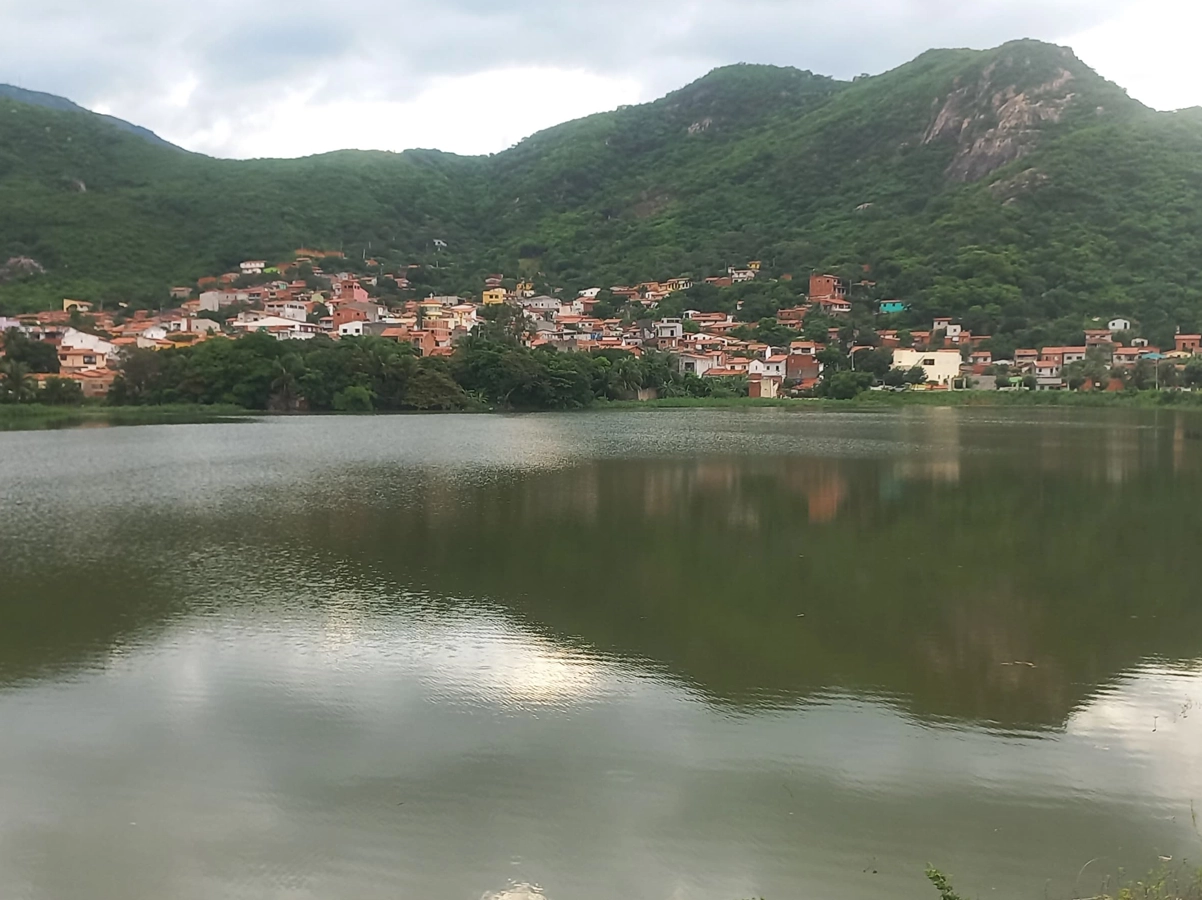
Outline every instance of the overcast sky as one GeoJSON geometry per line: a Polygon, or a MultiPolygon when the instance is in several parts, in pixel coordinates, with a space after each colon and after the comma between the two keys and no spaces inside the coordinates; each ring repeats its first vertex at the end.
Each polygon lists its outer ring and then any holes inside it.
{"type": "Polygon", "coordinates": [[[1202,30],[1202,4],[1197,0],[610,0],[574,3],[557,0],[60,0],[0,0],[0,81],[60,94],[86,106],[142,124],[188,149],[228,157],[297,156],[350,147],[394,150],[428,146],[464,153],[497,152],[541,128],[589,113],[656,98],[720,65],[743,61],[790,65],[843,78],[891,69],[931,47],[988,47],[1025,36],[1071,45],[1082,59],[1149,105],[1166,110],[1202,104],[1202,79],[1196,75],[1194,42],[1202,30]]]}

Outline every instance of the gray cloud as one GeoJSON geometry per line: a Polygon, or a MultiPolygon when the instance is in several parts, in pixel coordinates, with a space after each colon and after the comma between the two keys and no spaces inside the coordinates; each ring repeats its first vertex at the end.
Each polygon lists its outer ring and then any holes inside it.
{"type": "MultiPolygon", "coordinates": [[[[151,127],[171,138],[224,128],[229,152],[237,152],[237,134],[295,95],[325,103],[410,100],[441,78],[465,76],[521,65],[576,69],[636,81],[644,100],[660,95],[720,64],[743,61],[791,65],[841,77],[893,68],[932,46],[990,46],[1018,37],[1061,38],[1087,30],[1133,5],[1133,0],[891,0],[620,0],[583,4],[546,0],[443,0],[288,0],[185,2],[181,0],[60,0],[30,5],[22,0],[0,0],[0,80],[61,94],[151,127]]],[[[536,99],[499,97],[519,117],[536,99]]]]}

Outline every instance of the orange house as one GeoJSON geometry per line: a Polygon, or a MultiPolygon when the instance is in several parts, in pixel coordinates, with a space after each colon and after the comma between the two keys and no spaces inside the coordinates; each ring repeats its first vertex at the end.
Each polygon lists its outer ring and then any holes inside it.
{"type": "Polygon", "coordinates": [[[1202,335],[1194,334],[1179,334],[1174,337],[1176,351],[1189,353],[1192,355],[1199,355],[1202,344],[1202,335]]]}

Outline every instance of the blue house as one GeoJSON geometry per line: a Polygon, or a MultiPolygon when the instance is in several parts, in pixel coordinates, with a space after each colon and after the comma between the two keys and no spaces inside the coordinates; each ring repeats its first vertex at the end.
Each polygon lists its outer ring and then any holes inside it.
{"type": "Polygon", "coordinates": [[[884,300],[879,303],[879,312],[883,314],[898,313],[906,310],[909,306],[905,302],[896,300],[884,300]]]}

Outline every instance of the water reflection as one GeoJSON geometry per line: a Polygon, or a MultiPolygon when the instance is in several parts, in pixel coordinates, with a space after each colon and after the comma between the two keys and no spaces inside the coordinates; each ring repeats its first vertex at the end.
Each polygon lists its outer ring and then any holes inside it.
{"type": "Polygon", "coordinates": [[[1202,621],[1191,568],[1200,449],[1180,415],[1000,414],[917,408],[892,416],[674,415],[287,421],[238,426],[9,436],[0,465],[0,895],[37,897],[384,896],[538,898],[795,896],[807,887],[823,897],[928,896],[920,865],[933,859],[962,877],[969,892],[1067,896],[1084,861],[1102,856],[1108,871],[1182,853],[1192,842],[1188,800],[1202,793],[1202,621]]]}

